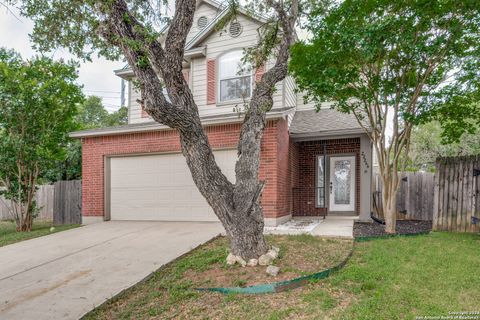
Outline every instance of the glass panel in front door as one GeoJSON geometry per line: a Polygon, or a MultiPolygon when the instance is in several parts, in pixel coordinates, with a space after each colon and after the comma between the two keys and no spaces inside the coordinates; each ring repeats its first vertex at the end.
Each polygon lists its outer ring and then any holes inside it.
{"type": "Polygon", "coordinates": [[[334,160],[334,181],[333,185],[334,189],[334,204],[339,205],[349,205],[351,200],[350,192],[352,192],[351,187],[351,181],[352,177],[351,170],[351,160],[344,159],[334,160]]]}

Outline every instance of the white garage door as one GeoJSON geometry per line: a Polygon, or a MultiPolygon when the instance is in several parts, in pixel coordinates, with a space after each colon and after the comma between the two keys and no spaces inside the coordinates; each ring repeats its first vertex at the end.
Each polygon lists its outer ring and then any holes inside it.
{"type": "MultiPolygon", "coordinates": [[[[185,159],[182,154],[164,154],[162,155],[154,155],[119,157],[110,158],[110,215],[112,220],[152,220],[175,221],[218,221],[213,211],[198,190],[193,181],[185,159]]],[[[235,178],[235,163],[237,158],[236,150],[223,150],[214,152],[216,160],[224,174],[233,182],[235,178]]]]}

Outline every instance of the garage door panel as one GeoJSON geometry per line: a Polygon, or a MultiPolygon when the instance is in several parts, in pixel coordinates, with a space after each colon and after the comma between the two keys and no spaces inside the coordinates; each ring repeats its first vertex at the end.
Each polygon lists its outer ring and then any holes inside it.
{"type": "MultiPolygon", "coordinates": [[[[185,159],[182,154],[166,154],[162,155],[152,155],[110,158],[110,214],[112,220],[153,220],[176,221],[218,221],[211,208],[196,187],[192,178],[185,159]]],[[[234,170],[237,157],[235,150],[215,151],[215,158],[223,172],[232,182],[235,176],[234,170]]]]}
{"type": "Polygon", "coordinates": [[[120,179],[111,179],[112,189],[125,189],[130,190],[137,189],[154,188],[160,186],[156,178],[154,178],[154,172],[147,174],[138,174],[134,175],[132,174],[126,175],[120,179]]]}

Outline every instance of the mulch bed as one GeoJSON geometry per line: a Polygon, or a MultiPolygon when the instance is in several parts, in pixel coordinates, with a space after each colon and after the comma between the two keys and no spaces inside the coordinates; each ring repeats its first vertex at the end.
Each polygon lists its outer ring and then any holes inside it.
{"type": "MultiPolygon", "coordinates": [[[[400,235],[408,234],[412,234],[423,233],[431,231],[432,227],[432,221],[400,220],[396,224],[396,233],[400,235]]],[[[385,231],[385,225],[380,224],[375,222],[370,223],[368,222],[355,222],[354,227],[354,238],[360,237],[381,236],[389,235],[385,231]]]]}

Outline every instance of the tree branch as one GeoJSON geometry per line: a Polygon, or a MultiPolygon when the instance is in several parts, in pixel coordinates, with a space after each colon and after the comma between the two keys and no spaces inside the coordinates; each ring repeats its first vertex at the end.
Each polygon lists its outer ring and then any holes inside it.
{"type": "Polygon", "coordinates": [[[288,62],[290,55],[289,49],[296,39],[295,26],[298,15],[298,0],[293,0],[289,12],[279,3],[272,0],[266,0],[267,4],[275,10],[279,22],[282,28],[282,39],[279,45],[278,52],[274,66],[265,72],[260,80],[256,83],[244,121],[242,125],[239,141],[238,149],[239,157],[235,168],[237,180],[235,185],[234,200],[234,204],[237,209],[246,208],[248,204],[252,202],[256,195],[259,187],[258,177],[260,150],[260,143],[266,122],[266,113],[273,107],[273,93],[276,83],[282,80],[287,76],[288,70],[288,62]]]}

